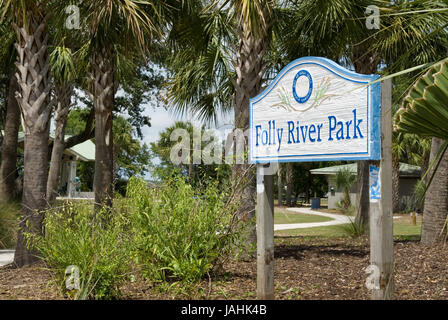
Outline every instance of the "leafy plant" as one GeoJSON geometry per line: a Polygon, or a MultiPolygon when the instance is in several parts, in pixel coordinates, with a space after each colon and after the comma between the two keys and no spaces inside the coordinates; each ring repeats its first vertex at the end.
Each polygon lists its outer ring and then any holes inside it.
{"type": "Polygon", "coordinates": [[[361,224],[354,221],[352,221],[348,224],[341,225],[341,227],[345,234],[352,238],[357,238],[365,234],[366,228],[365,226],[361,224]]]}
{"type": "Polygon", "coordinates": [[[361,223],[356,221],[356,220],[353,216],[355,215],[356,209],[354,206],[350,205],[347,209],[342,209],[342,212],[350,217],[350,222],[339,226],[345,234],[352,238],[357,238],[365,234],[366,232],[366,226],[361,223]]]}
{"type": "MultiPolygon", "coordinates": [[[[130,235],[128,231],[128,220],[123,212],[115,210],[112,214],[101,211],[93,214],[92,206],[85,203],[66,203],[60,207],[47,211],[44,224],[45,235],[36,238],[35,246],[40,252],[44,261],[55,271],[62,287],[66,291],[66,268],[73,265],[79,269],[79,289],[69,294],[75,299],[114,299],[120,296],[119,286],[124,280],[129,267],[130,256],[129,247],[130,235]]],[[[28,239],[32,236],[27,234],[28,239]]]]}
{"type": "Polygon", "coordinates": [[[134,177],[129,181],[127,195],[133,205],[132,221],[135,251],[139,263],[143,268],[144,276],[154,281],[182,281],[186,283],[193,283],[199,280],[211,271],[233,252],[239,237],[238,228],[239,224],[236,214],[236,208],[231,191],[223,192],[219,191],[217,181],[207,183],[207,189],[195,189],[187,183],[182,175],[167,176],[164,185],[157,189],[149,189],[144,181],[134,177]]]}
{"type": "Polygon", "coordinates": [[[395,116],[395,129],[400,132],[417,134],[424,137],[434,137],[443,139],[444,141],[425,174],[422,180],[426,182],[426,176],[430,174],[428,183],[418,185],[418,192],[419,202],[421,202],[428,188],[431,183],[445,153],[448,148],[448,128],[447,124],[448,118],[448,59],[444,59],[430,68],[427,72],[416,81],[403,101],[403,105],[397,112],[395,116]]]}
{"type": "Polygon", "coordinates": [[[352,173],[349,168],[345,168],[340,170],[339,170],[336,175],[336,186],[338,189],[342,188],[344,193],[344,197],[341,201],[341,206],[344,211],[346,211],[351,207],[350,191],[353,185],[356,181],[356,176],[352,174],[352,173]]]}
{"type": "Polygon", "coordinates": [[[20,212],[20,203],[11,202],[9,203],[0,203],[0,249],[6,249],[14,247],[16,240],[17,231],[18,223],[18,219],[20,212]]]}
{"type": "Polygon", "coordinates": [[[448,127],[446,124],[448,120],[448,59],[445,59],[428,70],[426,74],[419,78],[415,83],[403,101],[403,105],[398,111],[395,117],[396,124],[395,128],[402,132],[418,134],[422,136],[437,137],[447,141],[448,137],[448,127]]]}

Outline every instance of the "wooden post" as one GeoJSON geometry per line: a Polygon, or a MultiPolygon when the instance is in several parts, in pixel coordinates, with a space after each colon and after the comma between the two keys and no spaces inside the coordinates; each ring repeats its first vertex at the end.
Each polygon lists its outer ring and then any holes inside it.
{"type": "Polygon", "coordinates": [[[256,214],[257,228],[257,295],[258,299],[274,299],[274,225],[273,221],[274,211],[274,200],[273,193],[274,177],[271,170],[268,169],[269,165],[257,164],[257,209],[256,214]]]}
{"type": "MultiPolygon", "coordinates": [[[[381,99],[381,133],[382,147],[379,176],[380,193],[380,197],[371,196],[376,181],[372,181],[372,175],[370,175],[370,244],[371,266],[376,269],[379,277],[378,286],[372,289],[372,299],[377,300],[386,300],[393,299],[394,287],[394,278],[393,274],[394,264],[393,223],[392,198],[392,116],[391,112],[392,98],[392,83],[390,79],[382,82],[381,99]]],[[[371,166],[370,170],[375,172],[375,167],[371,166]]]]}
{"type": "Polygon", "coordinates": [[[76,165],[76,161],[72,160],[69,162],[69,166],[68,181],[67,192],[68,198],[72,198],[75,197],[75,185],[76,171],[77,167],[76,165]]]}

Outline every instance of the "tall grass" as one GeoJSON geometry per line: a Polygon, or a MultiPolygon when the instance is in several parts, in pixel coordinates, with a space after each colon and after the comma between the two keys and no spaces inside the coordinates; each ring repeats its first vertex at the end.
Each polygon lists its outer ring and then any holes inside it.
{"type": "Polygon", "coordinates": [[[0,203],[0,249],[9,249],[15,247],[16,241],[18,224],[18,220],[20,216],[20,204],[15,202],[10,202],[8,203],[0,203]]]}
{"type": "Polygon", "coordinates": [[[241,239],[239,231],[239,221],[236,216],[236,205],[233,201],[231,189],[226,192],[220,191],[219,182],[208,183],[205,189],[196,189],[186,183],[182,176],[175,176],[167,179],[164,185],[158,189],[147,189],[145,181],[133,178],[129,181],[127,194],[133,206],[132,222],[134,237],[135,252],[146,277],[155,281],[180,281],[188,283],[193,283],[199,280],[219,265],[222,260],[230,256],[241,239]]]}
{"type": "Polygon", "coordinates": [[[116,210],[112,212],[102,211],[94,213],[89,204],[85,203],[67,203],[59,207],[47,211],[44,223],[45,235],[37,238],[35,244],[42,255],[43,260],[55,271],[61,288],[72,295],[74,299],[114,299],[120,297],[120,286],[125,279],[127,273],[130,269],[131,254],[130,249],[131,234],[129,232],[129,220],[124,212],[116,210]],[[79,271],[79,286],[77,290],[68,292],[66,286],[67,276],[66,272],[68,266],[75,266],[79,271]]]}
{"type": "Polygon", "coordinates": [[[350,223],[341,225],[339,227],[346,235],[352,238],[357,238],[363,236],[366,232],[367,230],[365,226],[356,221],[355,216],[356,211],[356,207],[355,207],[351,205],[350,206],[346,208],[340,207],[342,213],[350,217],[350,223]]]}

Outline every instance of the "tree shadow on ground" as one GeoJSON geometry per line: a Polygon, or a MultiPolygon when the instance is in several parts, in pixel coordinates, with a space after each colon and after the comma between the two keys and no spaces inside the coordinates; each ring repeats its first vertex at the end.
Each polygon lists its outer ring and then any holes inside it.
{"type": "Polygon", "coordinates": [[[300,244],[302,245],[278,245],[275,247],[274,254],[276,259],[282,259],[292,258],[298,260],[302,260],[306,255],[329,256],[344,256],[359,257],[361,258],[369,255],[369,249],[363,245],[357,246],[344,246],[340,244],[332,244],[326,245],[322,244],[310,245],[300,244]]]}

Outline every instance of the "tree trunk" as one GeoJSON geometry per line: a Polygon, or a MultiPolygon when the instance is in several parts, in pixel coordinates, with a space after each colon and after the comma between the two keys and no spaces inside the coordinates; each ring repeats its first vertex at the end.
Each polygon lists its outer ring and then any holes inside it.
{"type": "MultiPolygon", "coordinates": [[[[421,173],[420,177],[422,180],[424,176],[429,167],[430,156],[430,152],[424,152],[423,156],[422,154],[421,165],[421,173]]],[[[429,175],[427,175],[424,182],[425,184],[428,183],[429,175]]]]}
{"type": "MultiPolygon", "coordinates": [[[[355,222],[360,226],[364,226],[363,230],[369,231],[368,230],[370,204],[369,193],[369,161],[357,161],[357,188],[356,211],[356,215],[355,222]]],[[[376,73],[379,60],[378,55],[374,53],[369,55],[365,54],[368,50],[361,45],[357,46],[354,46],[352,60],[355,67],[355,71],[360,74],[372,74],[376,73]]]]}
{"type": "Polygon", "coordinates": [[[114,179],[117,179],[118,177],[118,164],[119,150],[120,152],[118,144],[115,141],[113,148],[113,175],[114,179]]]}
{"type": "Polygon", "coordinates": [[[49,175],[47,185],[47,200],[49,205],[53,205],[57,195],[58,195],[58,180],[64,149],[65,151],[65,130],[73,91],[73,87],[69,84],[67,85],[61,85],[56,87],[56,96],[57,102],[55,114],[55,134],[51,156],[49,175]]]}
{"type": "Polygon", "coordinates": [[[288,162],[287,164],[286,162],[286,187],[287,185],[286,194],[286,206],[290,207],[291,205],[292,190],[293,186],[292,182],[293,178],[293,168],[292,163],[288,162]]]}
{"type": "MultiPolygon", "coordinates": [[[[435,245],[445,239],[446,235],[446,222],[448,210],[448,151],[444,156],[426,193],[425,200],[423,217],[421,243],[430,246],[435,245]]],[[[431,150],[430,163],[431,163],[439,150],[443,140],[438,138],[433,138],[431,150]]]]}
{"type": "Polygon", "coordinates": [[[283,190],[282,173],[282,167],[281,163],[278,163],[278,205],[282,206],[283,204],[283,190]]]}
{"type": "Polygon", "coordinates": [[[112,208],[114,175],[113,169],[113,144],[112,121],[114,104],[115,88],[114,74],[115,72],[115,56],[113,47],[105,47],[93,55],[93,79],[95,118],[95,135],[96,155],[94,179],[95,206],[96,210],[104,206],[112,208]]]}
{"type": "Polygon", "coordinates": [[[65,148],[67,149],[91,139],[95,137],[94,118],[95,120],[95,110],[96,109],[92,108],[86,121],[85,127],[84,131],[77,135],[69,137],[65,142],[65,148]]]}
{"type": "Polygon", "coordinates": [[[307,170],[307,174],[306,191],[306,203],[311,203],[311,199],[312,193],[311,195],[312,189],[311,191],[312,185],[312,181],[311,168],[308,168],[307,170]]]}
{"type": "Polygon", "coordinates": [[[399,177],[400,163],[398,158],[394,156],[392,158],[392,170],[393,168],[392,175],[392,189],[393,193],[392,196],[393,212],[395,213],[399,212],[400,208],[399,207],[399,177]]]}
{"type": "Polygon", "coordinates": [[[48,140],[49,136],[48,131],[44,132],[39,132],[39,135],[35,132],[25,136],[25,150],[24,158],[25,166],[23,188],[22,209],[23,217],[20,221],[14,262],[16,266],[20,267],[31,264],[38,260],[38,252],[27,248],[24,233],[42,234],[42,224],[44,217],[43,211],[46,207],[47,203],[45,198],[46,192],[47,169],[48,165],[48,140]],[[45,168],[42,167],[45,163],[45,168]]]}
{"type": "Polygon", "coordinates": [[[3,141],[2,146],[2,153],[1,157],[2,159],[0,167],[0,201],[10,201],[17,196],[16,192],[17,192],[15,183],[17,168],[17,157],[18,135],[20,120],[20,111],[18,103],[15,96],[19,89],[16,76],[12,74],[10,81],[8,97],[6,104],[6,117],[3,141]]]}
{"type": "MultiPolygon", "coordinates": [[[[234,63],[236,75],[236,79],[232,79],[235,90],[234,102],[235,126],[235,130],[240,130],[239,134],[235,134],[236,139],[235,142],[239,140],[238,136],[242,139],[241,135],[249,129],[249,99],[254,97],[261,91],[262,79],[265,68],[263,62],[263,57],[268,44],[265,37],[257,37],[251,31],[249,25],[242,18],[237,29],[237,34],[239,42],[234,63]]],[[[255,175],[253,167],[248,162],[247,154],[248,150],[247,145],[247,135],[244,138],[244,164],[236,164],[233,168],[233,177],[236,178],[244,176],[243,188],[241,188],[237,198],[239,202],[238,214],[240,218],[245,221],[253,221],[255,216],[255,199],[256,195],[255,182],[255,175]]],[[[256,234],[255,223],[254,223],[248,239],[249,244],[256,244],[256,234]]]]}
{"type": "Polygon", "coordinates": [[[15,265],[19,267],[30,264],[37,260],[37,253],[27,247],[24,233],[42,234],[42,223],[46,206],[46,189],[48,174],[48,144],[51,109],[49,102],[49,97],[51,86],[49,69],[48,42],[48,36],[46,32],[47,25],[45,15],[40,12],[36,13],[28,12],[26,16],[26,29],[24,21],[19,26],[14,26],[17,34],[16,48],[18,52],[17,72],[16,76],[20,87],[18,101],[22,116],[22,126],[25,132],[24,149],[24,174],[22,208],[22,217],[20,221],[17,243],[14,260],[15,265]]]}
{"type": "Polygon", "coordinates": [[[357,186],[356,209],[356,214],[355,223],[360,226],[364,226],[366,231],[368,229],[369,217],[370,199],[369,198],[369,161],[357,161],[357,186]]]}
{"type": "MultiPolygon", "coordinates": [[[[429,167],[430,153],[431,152],[424,152],[423,156],[422,154],[421,165],[421,171],[420,178],[425,185],[427,185],[429,179],[429,175],[428,175],[425,177],[424,177],[429,167]]],[[[424,202],[423,200],[423,204],[417,205],[417,210],[425,211],[424,210],[424,202]]]]}

